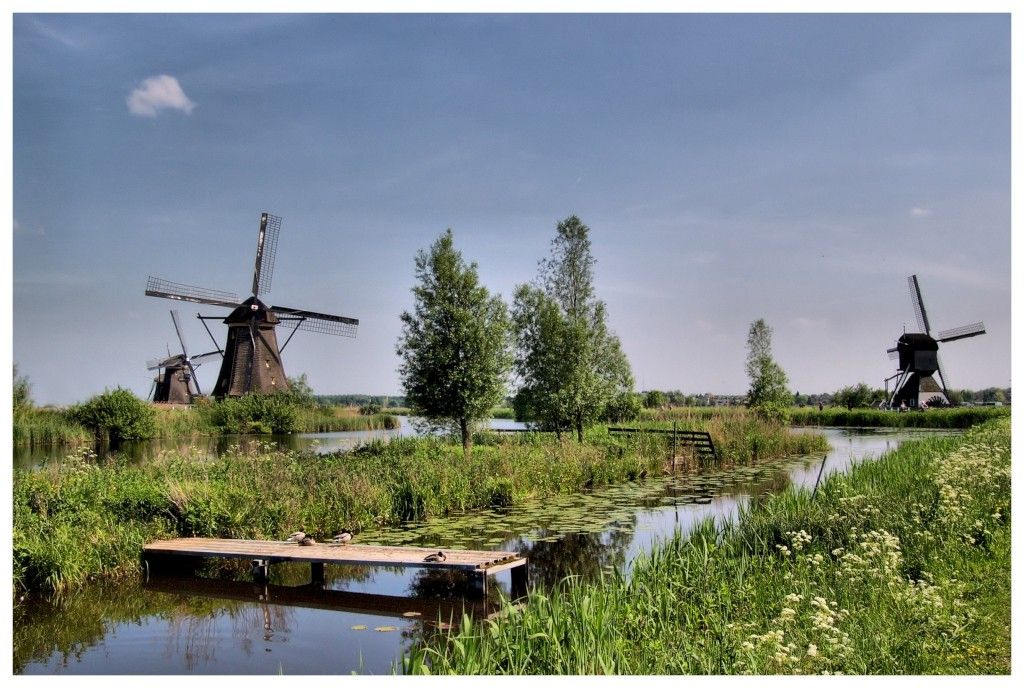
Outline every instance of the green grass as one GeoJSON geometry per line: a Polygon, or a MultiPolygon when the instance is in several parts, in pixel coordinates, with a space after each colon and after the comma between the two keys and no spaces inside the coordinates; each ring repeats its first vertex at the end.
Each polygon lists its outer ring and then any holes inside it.
{"type": "Polygon", "coordinates": [[[93,441],[93,434],[84,426],[70,419],[64,411],[53,409],[26,409],[14,413],[12,425],[13,444],[20,446],[64,445],[73,446],[87,443],[93,441]]]}
{"type": "MultiPolygon", "coordinates": [[[[790,454],[806,454],[827,451],[828,443],[822,436],[809,433],[795,434],[776,424],[767,423],[745,409],[725,407],[716,413],[705,413],[701,412],[682,414],[675,420],[644,420],[622,424],[621,427],[663,429],[671,429],[686,430],[707,431],[711,436],[718,454],[724,461],[747,462],[768,456],[778,456],[790,454]]],[[[672,442],[670,438],[663,436],[666,443],[672,442]]]]}
{"type": "Polygon", "coordinates": [[[100,464],[85,451],[36,471],[15,470],[13,492],[15,589],[30,591],[60,591],[94,578],[135,573],[141,546],[150,540],[178,536],[278,539],[299,527],[319,539],[344,527],[364,529],[372,526],[433,518],[472,508],[510,505],[554,494],[575,492],[663,472],[667,462],[665,439],[656,436],[614,437],[594,427],[583,444],[572,441],[559,442],[547,434],[481,435],[467,462],[460,446],[440,438],[403,438],[374,442],[348,453],[320,456],[263,448],[250,451],[235,450],[214,459],[172,451],[138,466],[119,458],[100,464]]]}
{"type": "Polygon", "coordinates": [[[905,443],[896,452],[828,480],[813,501],[807,491],[790,490],[759,502],[721,532],[708,520],[685,538],[678,536],[636,562],[629,580],[616,573],[594,586],[567,581],[561,590],[533,593],[523,606],[508,608],[506,616],[435,636],[410,650],[401,668],[408,673],[469,674],[780,674],[813,673],[892,674],[1007,674],[1010,668],[1010,419],[998,419],[956,438],[937,438],[905,443]]]}
{"type": "Polygon", "coordinates": [[[842,407],[827,407],[820,411],[816,408],[795,408],[791,410],[791,425],[816,426],[938,428],[964,429],[994,418],[1006,417],[1010,416],[1010,407],[962,407],[921,411],[896,412],[873,409],[856,409],[848,410],[842,407]]]}
{"type": "MultiPolygon", "coordinates": [[[[849,410],[844,407],[830,406],[820,411],[815,407],[793,407],[788,410],[792,426],[891,427],[964,429],[991,419],[1010,416],[1010,407],[963,407],[910,412],[883,411],[863,408],[849,410]]],[[[642,418],[648,421],[679,422],[681,427],[695,428],[708,423],[744,417],[749,414],[745,407],[673,407],[664,409],[644,409],[642,418]]]]}

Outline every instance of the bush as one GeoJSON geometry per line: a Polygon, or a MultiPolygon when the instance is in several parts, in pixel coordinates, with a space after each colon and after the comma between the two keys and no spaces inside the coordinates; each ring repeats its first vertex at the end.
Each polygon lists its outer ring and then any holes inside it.
{"type": "Polygon", "coordinates": [[[758,418],[769,423],[782,424],[788,423],[790,416],[790,407],[786,404],[775,402],[765,402],[752,406],[751,409],[758,418]]]}
{"type": "Polygon", "coordinates": [[[641,415],[642,406],[639,395],[631,392],[621,392],[608,403],[601,419],[609,422],[618,423],[626,421],[635,420],[641,415]]]}
{"type": "Polygon", "coordinates": [[[359,411],[360,415],[368,416],[371,415],[376,415],[382,413],[382,408],[380,404],[371,402],[359,407],[359,411]]]}
{"type": "Polygon", "coordinates": [[[148,403],[138,398],[129,390],[120,387],[112,391],[108,391],[93,397],[85,403],[72,408],[69,412],[71,419],[87,427],[99,437],[105,437],[113,442],[151,438],[155,433],[155,411],[148,403]]]}
{"type": "Polygon", "coordinates": [[[204,411],[209,414],[210,421],[225,433],[240,434],[286,434],[300,431],[300,411],[302,407],[289,393],[276,393],[274,394],[247,394],[240,397],[229,397],[209,405],[204,411]]]}

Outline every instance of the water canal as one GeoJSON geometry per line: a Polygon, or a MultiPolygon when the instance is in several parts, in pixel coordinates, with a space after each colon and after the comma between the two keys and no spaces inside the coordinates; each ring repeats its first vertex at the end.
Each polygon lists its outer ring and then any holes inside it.
{"type": "MultiPolygon", "coordinates": [[[[24,674],[305,674],[390,673],[401,654],[426,633],[437,632],[435,620],[461,617],[465,582],[455,574],[385,568],[327,567],[325,586],[309,586],[309,566],[276,565],[269,586],[254,586],[240,569],[203,578],[142,580],[91,585],[61,600],[20,605],[14,609],[14,672],[24,674]]],[[[827,435],[833,450],[826,456],[792,457],[771,462],[633,482],[585,494],[565,495],[504,510],[483,510],[431,521],[358,534],[360,543],[515,550],[529,557],[531,584],[547,588],[570,574],[593,580],[614,567],[627,572],[635,558],[678,529],[685,532],[705,517],[733,518],[742,503],[793,484],[810,488],[821,470],[826,476],[867,458],[881,455],[922,431],[829,429],[814,429],[827,435]]],[[[475,616],[490,613],[494,608],[470,601],[475,616]]],[[[508,590],[508,573],[497,575],[497,589],[508,590]]],[[[320,438],[319,450],[330,450],[326,438],[320,438]]]]}

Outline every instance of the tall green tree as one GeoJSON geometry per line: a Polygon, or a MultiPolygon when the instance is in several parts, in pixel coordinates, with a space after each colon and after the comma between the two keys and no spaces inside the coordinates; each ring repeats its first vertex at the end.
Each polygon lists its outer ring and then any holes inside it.
{"type": "Polygon", "coordinates": [[[746,365],[746,373],[751,382],[747,395],[747,405],[771,417],[783,417],[793,398],[787,387],[787,376],[772,356],[771,344],[772,328],[761,318],[750,325],[747,342],[748,350],[746,365]]]}
{"type": "Polygon", "coordinates": [[[455,426],[460,434],[467,459],[472,446],[472,431],[475,423],[489,416],[490,410],[504,398],[511,363],[509,319],[506,306],[499,296],[492,296],[479,282],[476,263],[466,264],[455,246],[450,228],[426,251],[419,251],[415,259],[414,311],[401,314],[403,328],[396,350],[402,361],[399,370],[408,405],[414,413],[437,425],[455,426]]]}
{"type": "Polygon", "coordinates": [[[542,426],[558,433],[572,428],[582,442],[584,429],[595,422],[620,393],[633,391],[633,377],[619,340],[607,327],[606,305],[595,297],[589,228],[574,215],[558,223],[550,257],[541,261],[538,280],[534,284],[520,285],[515,294],[513,314],[516,336],[516,371],[522,382],[521,395],[530,402],[530,416],[542,426]]]}

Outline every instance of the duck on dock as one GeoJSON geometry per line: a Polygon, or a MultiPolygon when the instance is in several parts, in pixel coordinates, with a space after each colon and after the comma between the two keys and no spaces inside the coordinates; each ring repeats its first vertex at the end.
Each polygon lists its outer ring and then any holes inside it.
{"type": "Polygon", "coordinates": [[[347,529],[341,529],[331,540],[332,545],[341,545],[346,544],[353,539],[353,535],[351,531],[347,529]]]}
{"type": "Polygon", "coordinates": [[[434,553],[427,555],[424,559],[425,562],[443,562],[447,559],[445,555],[442,551],[438,551],[436,554],[434,553]]]}
{"type": "Polygon", "coordinates": [[[297,542],[301,546],[308,546],[315,545],[317,541],[310,536],[307,535],[297,542]]]}
{"type": "Polygon", "coordinates": [[[308,536],[306,534],[304,531],[299,530],[289,535],[285,542],[290,542],[299,543],[308,536]]]}

